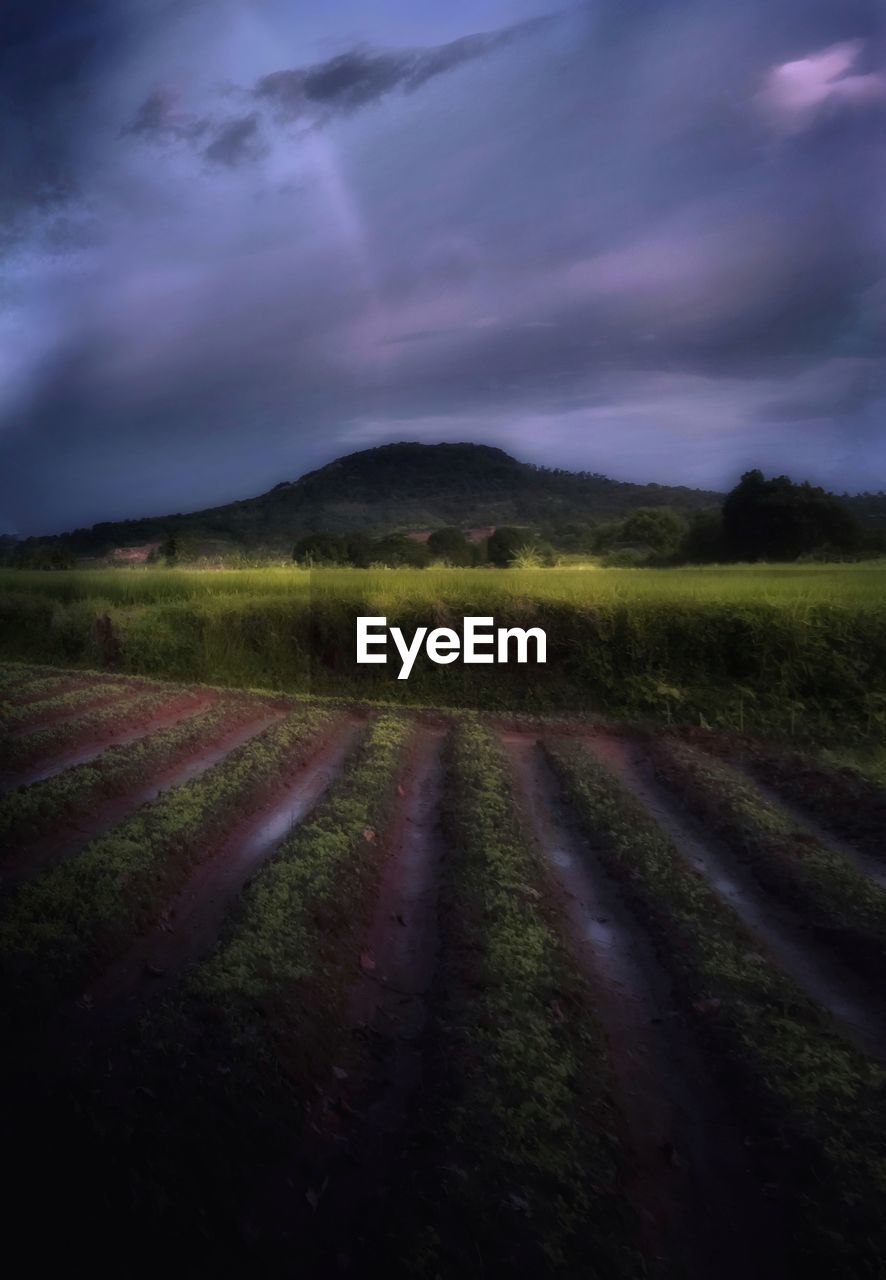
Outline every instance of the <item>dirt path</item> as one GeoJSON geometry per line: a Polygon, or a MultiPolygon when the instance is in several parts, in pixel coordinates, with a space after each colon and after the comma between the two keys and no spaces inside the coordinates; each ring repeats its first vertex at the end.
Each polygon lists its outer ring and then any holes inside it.
{"type": "Polygon", "coordinates": [[[182,889],[168,904],[156,926],[140,938],[91,985],[79,1002],[95,1012],[114,1005],[114,1016],[125,1020],[133,1010],[165,989],[179,971],[210,948],[218,936],[227,910],[252,874],[271,856],[279,844],[316,804],[341,769],[365,722],[356,716],[347,716],[336,723],[308,761],[284,784],[270,802],[236,828],[210,857],[201,862],[182,889]]]}
{"type": "Polygon", "coordinates": [[[58,862],[77,853],[87,844],[123,821],[143,805],[151,802],[166,792],[201,775],[231,752],[283,717],[284,712],[266,711],[239,723],[214,741],[194,749],[188,755],[132,789],[110,797],[98,804],[86,818],[64,824],[49,836],[8,854],[0,871],[0,879],[8,883],[26,878],[51,862],[58,862]]]}
{"type": "Polygon", "coordinates": [[[206,708],[219,696],[213,691],[206,691],[198,695],[188,694],[179,695],[150,717],[138,719],[137,724],[119,725],[114,728],[87,732],[79,743],[58,754],[45,755],[38,763],[29,766],[20,772],[3,776],[2,791],[33,784],[63,772],[70,767],[94,760],[110,747],[124,745],[174,724],[206,708]]]}
{"type": "MultiPolygon", "coordinates": [[[[777,1239],[774,1208],[761,1199],[751,1154],[728,1101],[708,1070],[691,1033],[675,1011],[671,985],[642,926],[634,918],[591,847],[572,824],[555,777],[531,734],[504,733],[501,738],[511,761],[522,805],[533,833],[561,893],[572,949],[594,992],[596,1012],[604,1028],[618,1080],[618,1095],[630,1145],[631,1193],[637,1208],[653,1275],[741,1277],[760,1275],[761,1239],[777,1239]]],[[[780,1274],[774,1253],[771,1276],[780,1274]]]]}
{"type": "Polygon", "coordinates": [[[642,804],[672,840],[678,851],[707,881],[713,890],[727,902],[780,966],[811,999],[827,1010],[847,1035],[861,1050],[886,1062],[886,1025],[881,1011],[873,1006],[858,982],[833,957],[820,953],[800,918],[786,906],[771,899],[759,885],[751,870],[740,863],[722,842],[706,833],[693,817],[682,810],[678,800],[657,782],[643,744],[617,734],[597,732],[585,740],[588,746],[642,804]]]}

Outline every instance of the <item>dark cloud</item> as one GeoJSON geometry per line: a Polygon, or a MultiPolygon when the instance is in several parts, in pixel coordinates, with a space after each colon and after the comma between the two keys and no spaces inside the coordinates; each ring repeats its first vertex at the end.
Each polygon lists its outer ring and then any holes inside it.
{"type": "Polygon", "coordinates": [[[757,415],[761,421],[788,422],[858,416],[886,398],[886,357],[874,358],[835,358],[819,369],[811,380],[812,384],[804,394],[787,397],[764,403],[759,406],[757,415]]]}
{"type": "Polygon", "coordinates": [[[471,0],[472,22],[487,33],[465,35],[451,3],[302,5],[143,1],[74,5],[13,3],[9,39],[0,41],[2,212],[8,238],[0,283],[0,526],[35,531],[220,501],[258,491],[344,451],[387,439],[486,439],[534,460],[586,467],[628,478],[724,485],[749,464],[796,473],[842,489],[886,485],[886,190],[886,34],[874,0],[640,0],[630,6],[609,0],[524,23],[533,0],[471,0]]]}
{"type": "Polygon", "coordinates": [[[149,93],[128,124],[124,126],[121,132],[123,136],[130,135],[146,137],[152,139],[174,139],[194,141],[202,137],[210,127],[208,121],[192,116],[180,109],[180,94],[168,88],[158,88],[149,93]]]}
{"type": "Polygon", "coordinates": [[[544,16],[492,32],[472,34],[437,46],[392,52],[358,48],[316,65],[273,72],[261,78],[254,88],[255,97],[271,104],[281,117],[291,120],[299,119],[319,106],[333,112],[347,113],[379,100],[396,89],[414,91],[432,79],[471,61],[479,59],[528,36],[547,30],[556,19],[552,16],[544,16]]]}
{"type": "Polygon", "coordinates": [[[204,154],[207,159],[213,162],[233,167],[247,160],[255,160],[263,150],[260,140],[260,126],[257,112],[229,121],[219,129],[211,143],[206,147],[204,154]]]}
{"type": "MultiPolygon", "coordinates": [[[[262,106],[269,107],[278,123],[305,120],[316,126],[339,114],[349,114],[378,101],[396,89],[412,93],[432,79],[550,27],[557,19],[552,15],[518,23],[496,31],[473,34],[443,44],[424,48],[388,51],[359,47],[320,63],[267,73],[247,93],[262,106]]],[[[212,162],[232,166],[260,157],[264,149],[259,144],[260,121],[256,112],[224,123],[183,109],[181,91],[163,85],[150,91],[120,133],[154,142],[182,141],[201,143],[209,132],[215,135],[201,153],[212,162]]]]}
{"type": "Polygon", "coordinates": [[[107,22],[106,5],[85,0],[74,13],[65,0],[7,0],[0,11],[0,111],[4,120],[0,136],[0,227],[0,245],[16,240],[22,229],[20,222],[34,210],[60,205],[77,190],[79,178],[72,160],[74,145],[70,125],[91,93],[90,76],[95,63],[100,31],[112,42],[115,34],[113,21],[107,22]]]}

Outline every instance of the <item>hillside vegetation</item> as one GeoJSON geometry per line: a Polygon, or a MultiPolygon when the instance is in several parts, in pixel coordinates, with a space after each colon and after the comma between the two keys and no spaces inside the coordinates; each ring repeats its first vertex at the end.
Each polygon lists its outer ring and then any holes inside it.
{"type": "Polygon", "coordinates": [[[818,560],[841,559],[847,553],[870,553],[886,546],[886,493],[833,496],[824,490],[780,476],[765,481],[760,472],[749,472],[730,494],[678,486],[622,482],[594,473],[545,468],[519,461],[498,448],[468,443],[442,444],[396,443],[351,454],[259,496],[200,511],[104,523],[62,534],[23,540],[0,539],[0,560],[18,567],[69,568],[79,559],[131,562],[157,560],[236,565],[295,555],[303,563],[421,565],[433,560],[459,565],[509,562],[510,554],[496,555],[486,539],[493,530],[517,549],[535,548],[540,563],[550,563],[552,554],[604,555],[612,565],[748,560],[782,561],[812,552],[818,560]],[[746,529],[725,527],[729,506],[746,529]],[[430,543],[405,536],[420,533],[430,543]]]}
{"type": "Polygon", "coordinates": [[[80,556],[101,556],[118,546],[144,544],[170,537],[197,539],[208,547],[276,548],[291,553],[294,540],[304,533],[368,531],[377,534],[406,529],[512,524],[542,527],[552,524],[617,519],[640,506],[668,506],[688,514],[720,503],[722,495],[707,490],[621,482],[596,474],[547,469],[519,461],[499,449],[481,445],[397,443],[350,454],[291,482],[280,483],[264,495],[197,512],[104,523],[51,538],[28,541],[62,545],[80,556]]]}

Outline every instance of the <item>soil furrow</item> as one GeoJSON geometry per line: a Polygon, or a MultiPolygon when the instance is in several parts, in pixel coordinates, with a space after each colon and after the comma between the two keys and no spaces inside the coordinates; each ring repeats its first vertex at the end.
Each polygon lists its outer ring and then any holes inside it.
{"type": "Polygon", "coordinates": [[[94,710],[112,703],[132,692],[131,687],[123,685],[106,685],[83,689],[84,698],[73,705],[46,709],[41,706],[43,701],[50,702],[54,701],[54,697],[47,697],[31,704],[27,709],[33,712],[33,717],[7,726],[0,725],[10,739],[24,738],[33,733],[67,723],[74,720],[85,712],[94,710]]]}
{"type": "Polygon", "coordinates": [[[173,699],[148,719],[140,719],[137,725],[118,726],[111,731],[87,733],[80,742],[59,754],[43,757],[42,761],[3,779],[3,789],[29,785],[54,776],[73,766],[92,761],[109,747],[124,745],[171,725],[205,708],[218,696],[215,692],[206,691],[197,696],[183,694],[173,699]]]}
{"type": "Polygon", "coordinates": [[[886,864],[883,860],[865,852],[849,840],[826,828],[798,804],[787,798],[738,761],[732,760],[733,767],[740,769],[749,782],[754,786],[766,802],[782,812],[799,831],[814,838],[841,855],[861,874],[880,886],[886,889],[886,864]]]}
{"type": "Polygon", "coordinates": [[[115,1006],[114,1016],[126,1017],[146,1000],[159,995],[182,969],[205,953],[217,939],[227,910],[251,876],[272,854],[289,832],[314,807],[339,772],[358,738],[365,721],[350,715],[333,727],[308,761],[290,776],[263,808],[231,832],[209,859],[199,864],[191,878],[166,906],[156,925],[104,971],[81,998],[80,1004],[97,1011],[115,1006]]]}
{"type": "Polygon", "coordinates": [[[61,676],[45,678],[32,677],[30,683],[33,687],[26,686],[15,691],[6,693],[0,687],[0,701],[11,707],[18,707],[38,699],[53,697],[89,686],[95,681],[89,676],[61,676]]]}
{"type": "Polygon", "coordinates": [[[376,1129],[382,1141],[384,1133],[403,1126],[407,1099],[414,1094],[420,1079],[419,1037],[426,1017],[425,1001],[430,986],[437,947],[436,902],[443,840],[439,825],[442,784],[442,751],[445,729],[425,726],[419,730],[394,829],[390,835],[391,853],[385,865],[360,973],[350,1001],[347,1023],[358,1035],[365,1030],[373,1041],[374,1076],[378,1097],[362,1112],[367,1125],[376,1129]]]}
{"type": "MultiPolygon", "coordinates": [[[[555,777],[531,734],[505,733],[500,736],[511,761],[526,818],[560,893],[572,950],[594,993],[595,1009],[605,1030],[617,1078],[617,1092],[633,1157],[632,1194],[644,1232],[653,1275],[744,1276],[759,1268],[759,1241],[776,1237],[774,1211],[759,1197],[759,1178],[744,1131],[737,1125],[730,1102],[710,1072],[692,1035],[676,1011],[670,982],[644,929],[625,905],[618,888],[570,819],[555,777]]],[[[779,1274],[775,1257],[772,1274],[779,1274]]]]}
{"type": "MultiPolygon", "coordinates": [[[[0,879],[8,883],[26,878],[51,862],[58,862],[75,854],[92,840],[102,835],[138,809],[168,791],[201,775],[235,749],[280,719],[284,713],[265,710],[263,714],[254,716],[230,729],[214,741],[197,748],[187,755],[141,783],[138,787],[110,797],[93,809],[87,818],[66,824],[51,835],[8,855],[0,869],[0,879]]],[[[195,706],[193,714],[201,709],[195,706]]]]}
{"type": "MultiPolygon", "coordinates": [[[[423,1034],[428,1014],[428,1000],[438,952],[437,901],[443,840],[439,824],[443,782],[442,749],[447,730],[426,724],[418,729],[407,770],[397,788],[400,800],[393,826],[384,839],[389,847],[358,972],[348,1003],[343,1029],[353,1038],[354,1051],[320,1089],[311,1127],[315,1137],[282,1182],[304,1188],[296,1203],[274,1214],[293,1247],[304,1248],[309,1238],[312,1258],[320,1265],[371,1272],[364,1259],[368,1243],[378,1230],[390,1230],[397,1209],[390,1204],[390,1179],[397,1174],[410,1120],[422,1086],[423,1034]]],[[[268,1203],[254,1209],[253,1219],[267,1232],[268,1203]]]]}
{"type": "Polygon", "coordinates": [[[834,958],[822,954],[810,938],[802,920],[784,904],[775,902],[760,888],[751,870],[743,866],[718,839],[707,834],[692,816],[687,814],[656,780],[641,743],[618,734],[597,732],[585,738],[588,746],[642,804],[672,839],[676,848],[730,907],[782,968],[810,998],[826,1009],[856,1046],[880,1060],[886,1061],[886,1023],[880,1010],[873,1007],[864,988],[834,958]]]}

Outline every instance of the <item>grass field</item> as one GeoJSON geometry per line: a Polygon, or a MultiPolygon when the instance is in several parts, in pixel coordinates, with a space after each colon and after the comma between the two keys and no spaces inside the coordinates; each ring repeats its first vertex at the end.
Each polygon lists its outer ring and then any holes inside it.
{"type": "MultiPolygon", "coordinates": [[[[134,1277],[196,1251],[211,1274],[490,1277],[689,1280],[882,1275],[886,1260],[882,1207],[886,1186],[886,1012],[880,978],[886,953],[885,791],[875,778],[810,753],[708,729],[641,729],[596,721],[420,712],[19,665],[0,666],[7,747],[0,764],[0,1019],[3,1035],[3,1153],[16,1178],[6,1206],[10,1223],[39,1201],[65,1244],[134,1277]]],[[[34,1263],[46,1243],[30,1235],[34,1263]]]]}
{"type": "Polygon", "coordinates": [[[483,605],[515,599],[550,600],[576,605],[621,600],[663,603],[752,603],[760,601],[787,606],[823,604],[882,607],[886,599],[886,561],[871,561],[853,565],[739,565],[662,569],[601,569],[589,562],[585,566],[537,570],[395,569],[363,570],[341,569],[306,570],[295,567],[225,570],[130,568],[69,571],[0,571],[0,594],[36,593],[64,603],[79,601],[136,606],[192,599],[214,599],[232,596],[304,596],[314,591],[351,597],[376,596],[394,606],[405,601],[430,602],[447,597],[483,605]]]}
{"type": "Polygon", "coordinates": [[[140,569],[34,573],[10,572],[0,575],[0,657],[124,671],[139,675],[405,703],[543,712],[579,708],[612,714],[843,741],[872,740],[886,728],[886,566],[866,564],[855,566],[802,566],[648,570],[555,569],[534,571],[458,570],[300,570],[295,568],[207,571],[140,569]],[[420,660],[408,682],[397,682],[395,668],[355,666],[355,619],[358,614],[384,615],[408,632],[421,625],[459,626],[464,615],[494,616],[498,625],[543,626],[548,636],[548,662],[544,668],[437,666],[420,660]]]}

